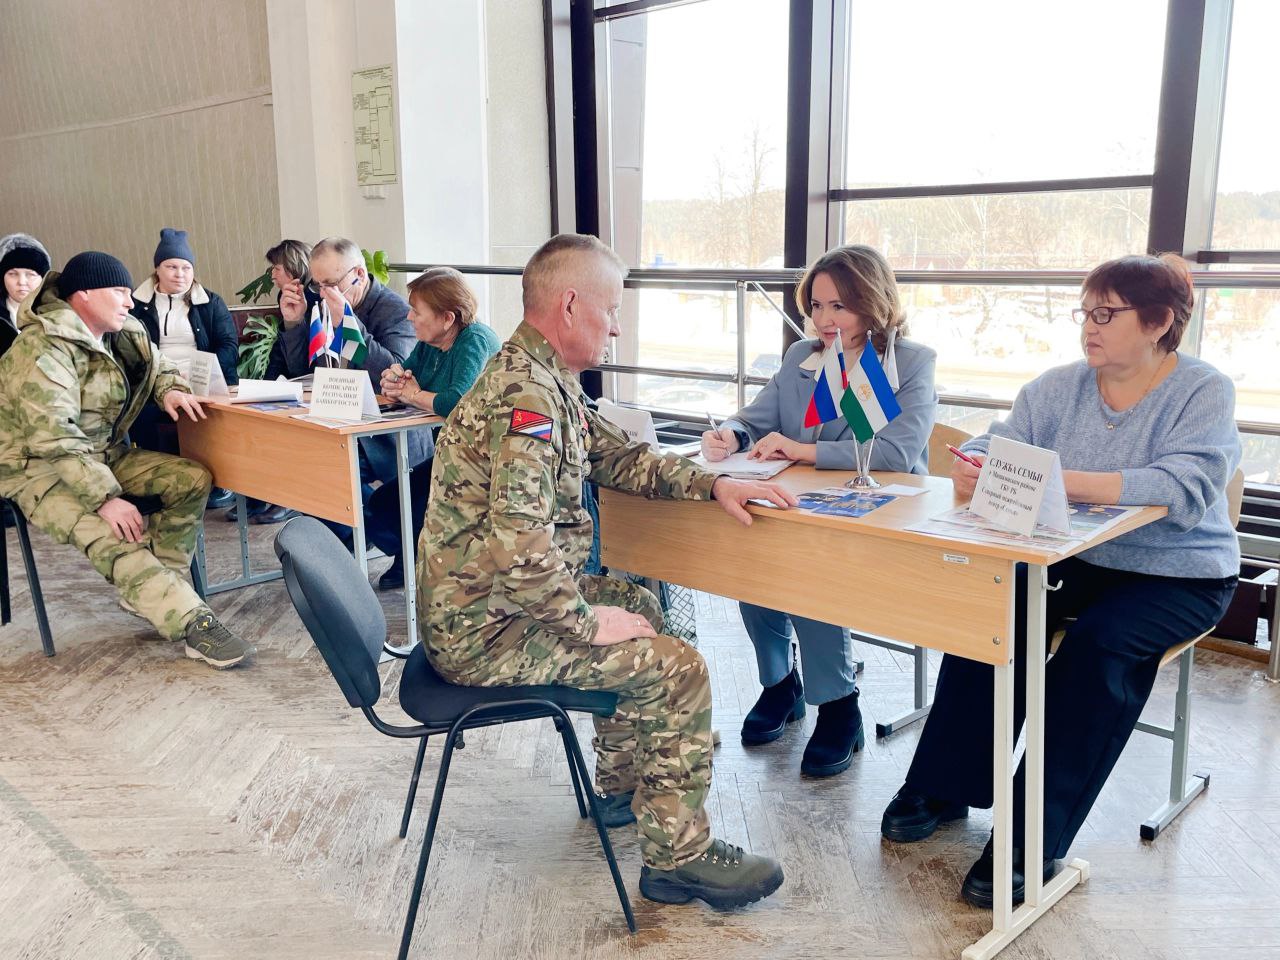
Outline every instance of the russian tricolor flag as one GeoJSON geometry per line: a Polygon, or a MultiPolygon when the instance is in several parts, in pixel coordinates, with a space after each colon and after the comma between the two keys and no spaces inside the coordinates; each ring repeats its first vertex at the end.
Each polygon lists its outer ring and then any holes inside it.
{"type": "Polygon", "coordinates": [[[858,442],[867,442],[902,412],[889,381],[872,345],[869,341],[864,345],[859,362],[847,374],[847,389],[840,401],[840,408],[851,427],[858,442]]]}
{"type": "Polygon", "coordinates": [[[821,363],[815,375],[815,388],[805,415],[804,424],[806,428],[837,419],[840,415],[840,400],[848,388],[843,349],[838,335],[831,345],[824,352],[821,363]]]}

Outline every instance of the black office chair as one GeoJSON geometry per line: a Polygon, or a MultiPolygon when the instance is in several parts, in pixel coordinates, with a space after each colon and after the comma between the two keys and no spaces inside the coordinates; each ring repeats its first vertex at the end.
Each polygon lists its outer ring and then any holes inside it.
{"type": "MultiPolygon", "coordinates": [[[[6,498],[0,498],[0,512],[7,511],[12,517],[17,532],[30,592],[45,655],[51,657],[55,655],[55,651],[26,519],[16,503],[6,498]]],[[[7,536],[0,535],[0,625],[6,625],[11,622],[11,604],[7,549],[7,536]]]]}
{"type": "Polygon", "coordinates": [[[315,518],[304,516],[289,520],[276,536],[275,544],[288,593],[300,617],[351,707],[359,708],[378,732],[398,738],[421,739],[401,822],[400,837],[406,836],[428,738],[443,733],[446,737],[399,953],[400,960],[407,958],[453,751],[462,747],[463,730],[540,718],[552,718],[563,740],[580,816],[593,818],[629,929],[636,930],[632,909],[608,836],[600,817],[590,777],[567,711],[609,716],[616,712],[617,695],[555,686],[469,687],[449,684],[436,673],[419,644],[407,658],[399,686],[400,706],[419,725],[398,727],[382,720],[373,709],[382,694],[378,666],[387,632],[381,605],[352,554],[315,518]]]}

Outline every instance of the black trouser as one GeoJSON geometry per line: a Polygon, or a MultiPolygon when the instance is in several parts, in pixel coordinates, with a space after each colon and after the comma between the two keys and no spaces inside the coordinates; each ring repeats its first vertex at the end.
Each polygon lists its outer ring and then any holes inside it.
{"type": "MultiPolygon", "coordinates": [[[[1050,859],[1064,857],[1133,731],[1152,689],[1161,658],[1168,649],[1211,628],[1226,611],[1237,579],[1198,579],[1161,577],[1102,568],[1073,558],[1048,567],[1048,584],[1062,583],[1062,588],[1047,594],[1046,641],[1073,616],[1061,646],[1045,667],[1044,810],[1044,856],[1050,859]]],[[[948,654],[942,661],[933,704],[905,782],[907,791],[940,800],[986,808],[993,805],[994,674],[991,666],[948,654]]],[[[1016,664],[1025,664],[1026,569],[1019,566],[1016,593],[1016,664]]],[[[1023,847],[1025,767],[1020,764],[1014,786],[1014,847],[1023,847]]],[[[1018,738],[1025,716],[1025,670],[1018,668],[1015,677],[1014,738],[1018,738]]]]}
{"type": "MultiPolygon", "coordinates": [[[[383,484],[369,496],[366,506],[366,537],[368,542],[394,558],[400,558],[402,549],[399,478],[383,484]]],[[[424,523],[428,500],[433,459],[428,458],[411,469],[409,473],[410,507],[413,520],[413,532],[414,544],[418,542],[424,523]]]]}

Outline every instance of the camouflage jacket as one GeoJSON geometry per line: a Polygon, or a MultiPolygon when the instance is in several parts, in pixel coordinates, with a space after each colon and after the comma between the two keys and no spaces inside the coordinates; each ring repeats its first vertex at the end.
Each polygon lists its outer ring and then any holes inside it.
{"type": "Polygon", "coordinates": [[[536,329],[523,323],[492,359],[448,419],[438,438],[422,546],[426,568],[420,581],[421,603],[430,627],[427,648],[435,663],[463,674],[511,624],[531,618],[565,643],[588,644],[598,629],[597,619],[576,585],[591,546],[593,527],[581,497],[584,478],[628,492],[673,499],[710,499],[716,476],[673,454],[658,455],[599,416],[579,386],[577,379],[536,329]]]}
{"type": "Polygon", "coordinates": [[[25,300],[17,318],[20,334],[0,361],[0,496],[33,483],[39,488],[29,491],[37,499],[61,480],[89,510],[96,510],[104,502],[122,491],[105,460],[108,449],[124,442],[125,434],[148,399],[157,400],[172,389],[190,392],[174,364],[155,350],[142,324],[131,316],[120,332],[106,335],[102,346],[70,307],[57,296],[57,271],[46,274],[39,289],[25,300]]]}

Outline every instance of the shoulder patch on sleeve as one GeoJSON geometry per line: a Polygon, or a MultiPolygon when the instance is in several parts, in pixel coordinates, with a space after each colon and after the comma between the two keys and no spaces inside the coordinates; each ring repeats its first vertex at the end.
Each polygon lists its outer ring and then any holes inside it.
{"type": "Polygon", "coordinates": [[[549,443],[551,440],[552,430],[554,423],[551,417],[539,412],[518,408],[512,410],[508,433],[533,437],[549,443]]]}

